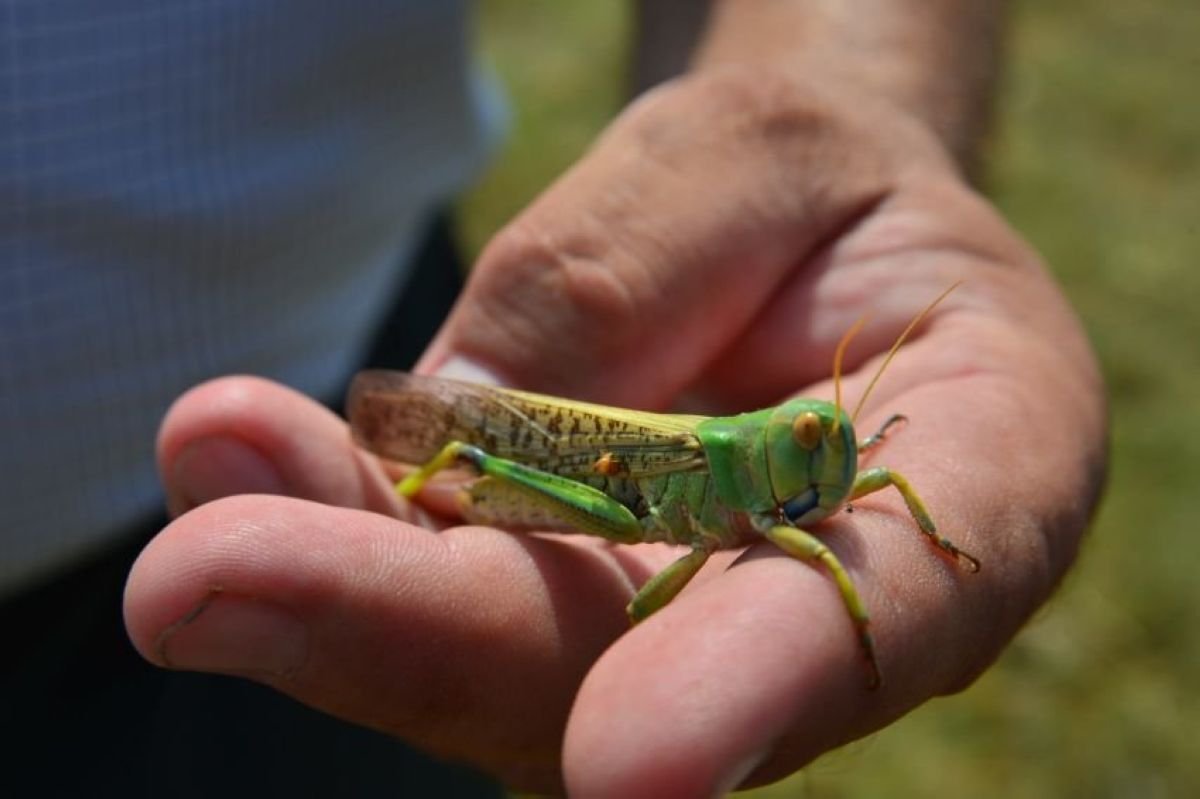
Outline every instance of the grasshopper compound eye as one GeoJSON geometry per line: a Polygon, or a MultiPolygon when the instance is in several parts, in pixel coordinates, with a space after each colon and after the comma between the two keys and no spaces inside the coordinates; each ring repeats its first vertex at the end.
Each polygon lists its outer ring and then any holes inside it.
{"type": "Polygon", "coordinates": [[[792,438],[801,448],[811,451],[816,449],[820,445],[822,437],[822,428],[819,415],[812,411],[806,411],[797,415],[792,424],[792,438]]]}

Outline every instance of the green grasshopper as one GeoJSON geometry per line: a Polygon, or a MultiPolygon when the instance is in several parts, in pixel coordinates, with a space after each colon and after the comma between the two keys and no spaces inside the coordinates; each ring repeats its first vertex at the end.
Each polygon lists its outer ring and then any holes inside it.
{"type": "Polygon", "coordinates": [[[858,498],[890,486],[897,488],[917,526],[936,546],[978,572],[979,562],[939,534],[922,501],[903,476],[883,466],[857,471],[858,454],[878,444],[900,416],[892,416],[876,434],[858,442],[852,423],[882,372],[911,331],[956,286],[951,286],[920,313],[898,337],[850,417],[841,406],[840,370],[844,349],[864,320],[852,327],[838,345],[834,359],[835,401],[795,398],[773,408],[727,417],[650,413],[551,397],[523,391],[390,371],[359,372],[348,394],[347,413],[356,443],[385,460],[422,465],[395,486],[401,497],[413,498],[433,475],[446,468],[466,464],[481,475],[461,494],[462,516],[470,522],[510,528],[574,532],[599,536],[617,543],[661,542],[691,547],[691,551],[648,580],[626,607],[635,624],[673,600],[715,550],[739,547],[764,537],[795,558],[823,564],[835,583],[857,632],[874,688],[881,680],[866,609],[845,569],[829,548],[806,529],[858,498]]]}

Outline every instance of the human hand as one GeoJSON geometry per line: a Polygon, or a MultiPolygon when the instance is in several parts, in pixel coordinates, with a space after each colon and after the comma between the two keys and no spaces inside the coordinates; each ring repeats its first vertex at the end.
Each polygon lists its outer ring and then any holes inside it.
{"type": "Polygon", "coordinates": [[[933,137],[895,110],[781,78],[726,69],[686,79],[645,97],[625,114],[578,165],[493,241],[421,369],[489,375],[524,388],[616,404],[725,413],[773,404],[792,392],[831,397],[827,376],[838,337],[865,311],[872,319],[850,350],[843,396],[856,401],[887,345],[924,304],[955,280],[965,279],[891,365],[859,423],[868,432],[890,411],[905,412],[912,422],[870,457],[907,475],[946,535],[982,561],[982,572],[970,575],[932,552],[892,492],[876,494],[816,528],[847,567],[870,611],[885,684],[868,692],[855,637],[830,580],[763,543],[709,565],[677,600],[629,632],[622,610],[634,588],[676,554],[660,546],[616,547],[580,536],[517,536],[475,526],[433,533],[391,517],[406,515],[374,460],[351,447],[343,423],[305,399],[261,381],[237,377],[208,384],[181,398],[164,424],[159,455],[180,518],[147,548],[130,578],[125,608],[131,635],[144,655],[163,665],[248,675],[331,713],[401,736],[437,754],[476,763],[514,785],[579,795],[702,795],[787,774],[828,749],[881,727],[932,696],[960,690],[988,665],[1069,566],[1097,492],[1103,467],[1103,394],[1088,345],[1036,257],[961,180],[933,137]]]}

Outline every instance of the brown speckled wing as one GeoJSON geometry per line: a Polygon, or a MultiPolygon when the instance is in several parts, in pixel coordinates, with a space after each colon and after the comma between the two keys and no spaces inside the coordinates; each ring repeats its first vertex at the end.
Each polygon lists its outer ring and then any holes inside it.
{"type": "Polygon", "coordinates": [[[448,441],[457,440],[478,446],[495,455],[566,476],[591,475],[608,468],[630,478],[702,468],[706,461],[694,428],[705,417],[641,412],[465,382],[399,372],[375,370],[358,373],[349,392],[346,411],[356,443],[387,460],[420,465],[434,456],[448,441]]]}

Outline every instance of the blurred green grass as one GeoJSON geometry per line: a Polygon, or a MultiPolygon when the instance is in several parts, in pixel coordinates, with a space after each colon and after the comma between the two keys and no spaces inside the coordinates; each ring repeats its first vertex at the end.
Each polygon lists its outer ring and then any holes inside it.
{"type": "MultiPolygon", "coordinates": [[[[1110,391],[1113,429],[1110,488],[1077,565],[1061,590],[985,676],[962,696],[934,701],[872,738],[829,755],[787,781],[746,794],[756,799],[952,795],[968,790],[976,797],[1200,797],[1200,545],[1191,497],[1200,476],[1200,315],[1193,307],[1200,297],[1200,95],[1190,86],[1200,74],[1200,2],[1176,0],[1147,4],[1100,4],[1074,0],[1014,3],[1007,72],[988,160],[987,191],[1017,228],[1043,252],[1086,324],[1100,355],[1110,391]]],[[[629,26],[626,4],[589,0],[566,4],[542,0],[486,0],[481,16],[483,48],[509,88],[514,112],[513,138],[495,167],[460,207],[461,232],[471,252],[575,159],[621,102],[629,26]]]]}

